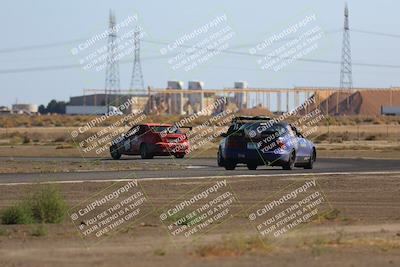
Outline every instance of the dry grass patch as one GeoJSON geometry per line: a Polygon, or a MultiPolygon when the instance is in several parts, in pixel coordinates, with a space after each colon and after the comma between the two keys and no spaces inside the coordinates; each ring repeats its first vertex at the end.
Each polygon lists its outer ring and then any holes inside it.
{"type": "Polygon", "coordinates": [[[196,248],[194,255],[202,257],[222,257],[239,256],[247,253],[264,252],[269,251],[270,247],[265,244],[258,236],[253,237],[233,236],[227,238],[223,238],[222,242],[216,244],[210,245],[202,245],[196,248]]]}

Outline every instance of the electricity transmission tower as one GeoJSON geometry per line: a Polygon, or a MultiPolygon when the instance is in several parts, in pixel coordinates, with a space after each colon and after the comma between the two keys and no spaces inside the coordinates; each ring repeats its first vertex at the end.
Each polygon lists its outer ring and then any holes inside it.
{"type": "Polygon", "coordinates": [[[352,73],[351,50],[350,42],[349,19],[349,13],[347,4],[345,5],[344,16],[344,29],[343,36],[342,53],[341,64],[340,83],[340,87],[343,89],[350,89],[353,87],[352,78],[352,73]]]}
{"type": "Polygon", "coordinates": [[[107,106],[109,105],[108,96],[111,92],[121,91],[120,90],[119,64],[117,58],[117,50],[116,38],[117,40],[116,27],[115,29],[116,23],[115,14],[110,9],[109,20],[109,31],[107,49],[106,69],[105,86],[105,101],[107,106]]]}
{"type": "Polygon", "coordinates": [[[136,93],[145,93],[143,74],[142,72],[140,56],[140,45],[141,31],[139,26],[135,28],[134,37],[134,58],[132,75],[130,87],[130,91],[134,91],[136,93]]]}

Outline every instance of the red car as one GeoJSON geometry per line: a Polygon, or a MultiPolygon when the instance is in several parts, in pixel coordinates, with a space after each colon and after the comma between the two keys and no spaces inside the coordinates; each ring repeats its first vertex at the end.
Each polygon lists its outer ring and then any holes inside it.
{"type": "Polygon", "coordinates": [[[112,144],[110,148],[110,153],[113,159],[117,159],[121,158],[121,155],[140,155],[142,159],[150,159],[156,156],[166,156],[173,155],[177,158],[183,158],[189,150],[189,142],[187,136],[183,133],[176,126],[169,124],[147,123],[146,124],[136,125],[134,126],[123,135],[112,141],[112,144]]]}

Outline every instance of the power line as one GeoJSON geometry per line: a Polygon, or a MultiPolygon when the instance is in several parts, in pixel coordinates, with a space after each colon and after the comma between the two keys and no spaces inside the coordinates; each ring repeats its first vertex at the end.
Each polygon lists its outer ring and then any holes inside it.
{"type": "MultiPolygon", "coordinates": [[[[27,51],[32,50],[37,50],[49,48],[62,46],[75,43],[82,42],[88,40],[88,38],[75,38],[77,39],[73,39],[64,41],[56,42],[41,44],[36,44],[24,46],[14,47],[4,48],[0,49],[0,53],[11,53],[27,51]]],[[[236,46],[235,47],[235,48],[239,48],[250,47],[255,45],[258,43],[253,43],[255,44],[240,44],[236,46]]],[[[340,32],[337,30],[330,30],[328,31],[324,31],[324,33],[328,34],[340,32]]],[[[292,40],[290,39],[282,39],[281,41],[292,40]]],[[[167,43],[162,43],[165,44],[169,44],[167,43]]]]}
{"type": "MultiPolygon", "coordinates": [[[[81,68],[84,67],[80,64],[66,64],[62,65],[56,65],[44,66],[30,67],[24,68],[4,69],[0,70],[0,74],[6,74],[19,73],[30,72],[49,71],[67,69],[81,68]]],[[[149,60],[166,58],[166,56],[153,56],[151,57],[147,57],[141,58],[144,60],[149,60]]],[[[120,63],[122,64],[126,64],[131,63],[131,60],[127,59],[128,60],[121,60],[120,63]]]]}
{"type": "MultiPolygon", "coordinates": [[[[68,65],[63,65],[43,66],[26,68],[6,69],[0,70],[0,74],[20,73],[27,72],[47,71],[65,69],[79,68],[82,65],[78,64],[66,64],[68,65]]],[[[400,65],[382,64],[369,63],[359,62],[353,62],[352,65],[354,66],[369,67],[380,68],[384,68],[399,69],[400,65]]],[[[298,61],[313,63],[329,64],[333,64],[340,65],[342,61],[328,60],[322,59],[300,58],[295,59],[298,61]]],[[[220,52],[230,54],[243,56],[262,57],[270,56],[269,55],[261,54],[249,54],[248,52],[244,52],[231,50],[220,50],[220,52]]],[[[170,42],[140,39],[144,42],[162,45],[168,45],[170,42]]],[[[168,58],[174,55],[161,55],[145,58],[143,58],[144,60],[149,59],[157,59],[168,58]]],[[[194,47],[189,45],[182,45],[179,47],[185,48],[189,48],[194,47]]],[[[129,60],[123,60],[119,62],[123,63],[121,64],[129,63],[129,60]]],[[[214,51],[217,49],[211,49],[205,48],[206,50],[210,51],[214,51]]],[[[280,59],[291,59],[293,58],[287,57],[283,57],[280,59]]],[[[330,32],[332,33],[336,32],[336,30],[330,32]]],[[[396,36],[395,34],[391,37],[396,36]]]]}
{"type": "MultiPolygon", "coordinates": [[[[265,57],[267,56],[271,58],[274,58],[274,56],[267,55],[263,54],[253,53],[255,54],[250,54],[247,52],[236,51],[230,50],[224,50],[210,49],[206,48],[206,50],[211,51],[219,51],[223,53],[238,55],[244,56],[261,57],[265,57]]],[[[359,66],[369,67],[386,68],[396,68],[394,69],[400,68],[400,65],[380,64],[369,63],[357,62],[353,62],[352,65],[359,66]]],[[[342,61],[328,60],[320,59],[302,58],[298,58],[295,60],[299,61],[315,63],[332,64],[336,64],[340,65],[342,61]]],[[[165,45],[169,43],[167,42],[157,41],[147,40],[143,40],[143,41],[165,45]]],[[[294,58],[288,57],[283,57],[275,56],[275,58],[278,58],[288,60],[289,60],[294,58]]],[[[192,47],[193,46],[185,45],[181,45],[181,47],[188,48],[192,47]]]]}
{"type": "Polygon", "coordinates": [[[33,50],[49,48],[54,47],[63,46],[69,44],[77,43],[78,42],[84,41],[87,39],[81,38],[79,39],[75,39],[59,42],[50,43],[44,44],[37,44],[33,45],[16,47],[12,48],[6,48],[0,49],[0,53],[11,53],[23,51],[33,50]]]}
{"type": "Polygon", "coordinates": [[[356,29],[352,29],[349,31],[360,33],[372,35],[388,37],[395,38],[400,38],[400,35],[387,33],[378,32],[370,31],[356,29]]]}
{"type": "MultiPolygon", "coordinates": [[[[0,74],[4,74],[21,73],[28,72],[49,71],[65,69],[81,68],[83,66],[79,64],[69,64],[67,65],[61,65],[43,66],[26,68],[4,69],[0,70],[0,74]]],[[[352,65],[355,66],[364,67],[383,68],[396,69],[400,69],[400,65],[380,64],[357,62],[352,61],[352,65]]],[[[296,60],[305,62],[327,64],[340,65],[342,61],[328,60],[319,59],[303,58],[296,59],[296,60]]],[[[255,54],[251,55],[247,53],[235,51],[230,51],[230,53],[237,55],[259,57],[263,57],[267,55],[255,54]]],[[[164,56],[144,58],[149,60],[154,59],[161,59],[166,57],[164,56]]],[[[124,64],[131,63],[131,60],[123,60],[119,63],[124,64]]],[[[284,59],[291,59],[289,58],[281,58],[284,59]]]]}

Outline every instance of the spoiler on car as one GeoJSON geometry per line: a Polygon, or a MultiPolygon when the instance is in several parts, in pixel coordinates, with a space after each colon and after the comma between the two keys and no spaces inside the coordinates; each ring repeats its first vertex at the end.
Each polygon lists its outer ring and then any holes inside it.
{"type": "Polygon", "coordinates": [[[187,129],[192,130],[193,126],[182,126],[178,128],[189,128],[187,129]]]}
{"type": "Polygon", "coordinates": [[[268,121],[272,119],[271,117],[257,116],[237,116],[239,117],[235,117],[232,119],[232,123],[234,122],[241,121],[245,121],[243,120],[250,121],[268,121]]]}
{"type": "Polygon", "coordinates": [[[174,127],[178,129],[185,128],[189,128],[187,129],[192,130],[193,127],[191,126],[177,126],[175,123],[174,125],[170,127],[170,128],[174,127]]]}

